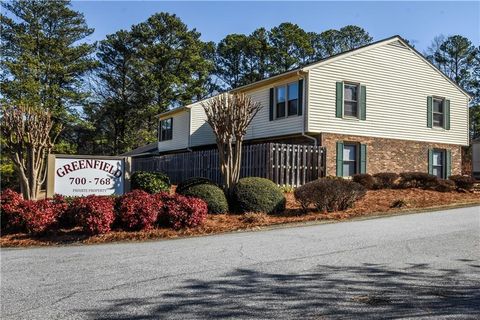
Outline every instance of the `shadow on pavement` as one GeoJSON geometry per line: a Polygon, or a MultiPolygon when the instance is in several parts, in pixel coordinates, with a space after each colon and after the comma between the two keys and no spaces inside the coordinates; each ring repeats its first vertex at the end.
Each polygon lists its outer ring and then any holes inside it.
{"type": "MultiPolygon", "coordinates": [[[[159,288],[159,293],[148,298],[112,300],[106,301],[109,305],[107,309],[81,310],[96,319],[157,319],[161,318],[176,319],[214,319],[237,318],[262,319],[296,319],[373,318],[390,319],[402,317],[417,318],[476,318],[480,312],[480,279],[468,279],[463,272],[453,269],[435,269],[427,264],[412,264],[402,269],[389,269],[386,265],[364,264],[360,266],[342,267],[320,265],[316,268],[298,274],[284,273],[269,273],[251,269],[237,269],[234,273],[225,274],[212,281],[205,281],[198,279],[187,280],[168,292],[159,288]]],[[[464,267],[469,269],[470,274],[478,272],[478,267],[473,260],[463,259],[464,267]]]]}

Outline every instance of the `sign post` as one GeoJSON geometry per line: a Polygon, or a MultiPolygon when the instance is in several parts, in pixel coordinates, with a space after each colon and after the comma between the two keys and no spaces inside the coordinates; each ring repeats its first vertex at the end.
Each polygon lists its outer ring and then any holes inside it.
{"type": "Polygon", "coordinates": [[[131,166],[131,158],[127,157],[75,155],[57,155],[51,154],[48,159],[47,193],[47,197],[52,197],[55,193],[66,196],[109,195],[121,195],[129,191],[130,187],[129,181],[131,166]]]}

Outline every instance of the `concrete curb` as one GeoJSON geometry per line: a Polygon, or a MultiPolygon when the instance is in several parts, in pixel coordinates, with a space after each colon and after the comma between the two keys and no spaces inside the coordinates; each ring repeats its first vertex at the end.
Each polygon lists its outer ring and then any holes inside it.
{"type": "Polygon", "coordinates": [[[363,216],[356,217],[339,220],[332,219],[328,220],[316,220],[300,222],[283,223],[264,226],[260,226],[249,228],[209,234],[203,234],[187,236],[181,236],[174,238],[161,238],[141,240],[124,240],[99,243],[87,243],[54,244],[42,246],[1,247],[1,250],[17,250],[37,248],[67,247],[76,246],[106,245],[125,244],[135,244],[148,242],[167,241],[183,240],[191,238],[204,237],[212,237],[222,235],[245,233],[251,233],[261,231],[270,231],[282,229],[293,228],[306,227],[326,224],[343,223],[393,217],[399,216],[451,210],[463,208],[476,207],[480,207],[480,202],[473,203],[464,203],[430,207],[399,210],[389,213],[375,212],[369,213],[363,216]]]}

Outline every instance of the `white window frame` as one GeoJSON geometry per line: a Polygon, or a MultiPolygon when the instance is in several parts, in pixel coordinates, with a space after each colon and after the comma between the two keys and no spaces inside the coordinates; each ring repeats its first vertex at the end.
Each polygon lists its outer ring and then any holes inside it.
{"type": "Polygon", "coordinates": [[[344,81],[343,84],[343,102],[342,100],[343,108],[343,117],[346,118],[359,119],[360,115],[360,109],[359,111],[360,105],[360,98],[361,92],[360,94],[361,87],[360,83],[359,83],[344,81]],[[357,100],[347,100],[346,98],[345,91],[345,87],[347,86],[356,87],[357,89],[357,100]],[[345,102],[355,102],[356,104],[356,114],[355,116],[351,115],[346,115],[345,110],[345,102]]]}
{"type": "MultiPolygon", "coordinates": [[[[342,153],[346,146],[355,146],[355,160],[345,160],[344,155],[342,155],[343,160],[342,161],[342,167],[345,163],[354,162],[354,171],[356,171],[352,174],[354,175],[348,176],[343,175],[343,177],[351,177],[356,174],[359,174],[360,170],[360,143],[356,142],[344,142],[343,144],[343,148],[342,153]]],[[[345,169],[341,170],[344,171],[344,170],[345,169]]]]}
{"type": "Polygon", "coordinates": [[[289,115],[288,112],[288,104],[289,100],[288,93],[288,86],[291,85],[297,85],[297,93],[298,91],[298,83],[300,79],[295,81],[294,81],[281,85],[274,87],[274,120],[281,119],[298,116],[299,111],[302,106],[300,106],[298,93],[297,94],[297,113],[295,114],[289,115]],[[285,115],[281,117],[278,117],[277,112],[277,92],[278,88],[284,88],[285,92],[285,108],[284,106],[285,115]]]}
{"type": "Polygon", "coordinates": [[[445,111],[445,107],[446,103],[445,104],[446,99],[443,97],[433,96],[432,99],[432,128],[441,128],[439,129],[445,128],[446,115],[445,111]],[[435,101],[441,101],[442,103],[442,113],[437,112],[433,111],[435,110],[434,104],[435,106],[435,101]],[[436,114],[441,114],[442,116],[442,121],[441,125],[436,125],[435,122],[434,115],[436,114]]]}
{"type": "Polygon", "coordinates": [[[433,149],[432,162],[432,171],[433,173],[433,168],[436,168],[441,167],[441,179],[446,179],[446,161],[447,155],[446,157],[447,151],[444,149],[433,149]],[[440,153],[442,164],[441,166],[437,165],[434,165],[433,161],[435,153],[440,153]]]}

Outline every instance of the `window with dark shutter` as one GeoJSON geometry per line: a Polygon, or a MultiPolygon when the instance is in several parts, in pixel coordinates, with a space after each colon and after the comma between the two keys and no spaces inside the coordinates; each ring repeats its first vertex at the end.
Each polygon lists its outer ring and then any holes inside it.
{"type": "Polygon", "coordinates": [[[344,84],[344,116],[351,117],[358,117],[358,97],[359,99],[358,90],[358,85],[348,84],[344,84]]]}
{"type": "Polygon", "coordinates": [[[427,127],[432,128],[442,128],[450,131],[450,100],[443,98],[439,97],[429,96],[427,99],[427,127]]]}
{"type": "Polygon", "coordinates": [[[303,79],[270,89],[270,120],[288,117],[291,116],[302,115],[303,101],[303,79]]]}
{"type": "Polygon", "coordinates": [[[444,126],[445,115],[444,100],[439,98],[433,98],[432,113],[433,127],[439,127],[443,128],[444,126]]]}
{"type": "Polygon", "coordinates": [[[298,82],[296,82],[287,85],[288,93],[287,92],[288,102],[288,116],[297,115],[298,113],[298,82]]]}

